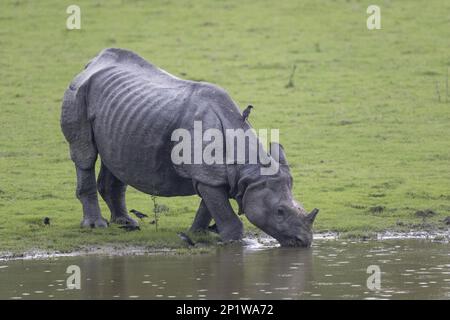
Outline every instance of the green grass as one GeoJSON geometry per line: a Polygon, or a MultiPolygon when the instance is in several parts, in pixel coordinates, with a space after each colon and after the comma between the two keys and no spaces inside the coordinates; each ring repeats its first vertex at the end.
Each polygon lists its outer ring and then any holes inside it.
{"type": "MultiPolygon", "coordinates": [[[[250,120],[255,128],[279,128],[295,180],[294,193],[307,209],[320,208],[315,230],[332,230],[357,233],[395,228],[397,220],[409,224],[420,224],[422,220],[413,214],[418,210],[431,209],[439,213],[427,222],[436,223],[450,212],[450,109],[445,84],[450,61],[450,3],[441,0],[421,1],[379,1],[382,17],[382,30],[368,31],[366,27],[366,9],[373,1],[196,1],[191,3],[174,1],[75,1],[82,9],[82,30],[65,30],[66,8],[73,1],[3,1],[0,5],[0,251],[19,251],[34,248],[57,250],[71,250],[82,246],[124,243],[176,248],[184,246],[174,233],[189,227],[199,201],[196,197],[157,199],[170,208],[170,212],[161,218],[158,232],[150,225],[144,225],[142,232],[126,233],[116,227],[105,230],[80,230],[81,206],[74,196],[75,182],[74,169],[68,155],[68,148],[59,126],[61,98],[69,82],[100,49],[113,46],[131,49],[165,70],[184,78],[209,81],[224,87],[242,108],[251,103],[256,107],[250,120]],[[49,228],[42,227],[41,218],[50,216],[53,223],[49,228]],[[290,82],[293,65],[298,67],[290,82]]],[[[150,211],[150,198],[130,188],[127,197],[129,207],[150,211]]],[[[109,216],[106,206],[101,202],[104,215],[109,216]]]]}

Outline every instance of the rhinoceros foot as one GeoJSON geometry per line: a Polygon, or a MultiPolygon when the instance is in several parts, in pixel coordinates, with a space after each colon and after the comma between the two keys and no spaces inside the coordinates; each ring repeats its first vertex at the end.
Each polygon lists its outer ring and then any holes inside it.
{"type": "Polygon", "coordinates": [[[227,242],[240,241],[243,237],[243,231],[244,231],[242,222],[238,219],[231,223],[227,224],[224,226],[218,226],[218,231],[221,238],[223,242],[227,242]]]}
{"type": "Polygon", "coordinates": [[[128,215],[124,215],[122,216],[116,217],[112,217],[111,219],[111,223],[113,223],[121,225],[135,226],[139,226],[139,223],[128,215]]]}
{"type": "Polygon", "coordinates": [[[81,223],[81,227],[86,228],[104,228],[108,227],[109,224],[107,220],[102,217],[97,217],[99,218],[84,218],[81,223]]]}

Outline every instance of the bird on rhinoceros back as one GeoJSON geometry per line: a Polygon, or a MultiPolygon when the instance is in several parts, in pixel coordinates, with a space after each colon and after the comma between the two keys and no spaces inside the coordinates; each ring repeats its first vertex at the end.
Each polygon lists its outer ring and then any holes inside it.
{"type": "MultiPolygon", "coordinates": [[[[139,224],[126,212],[125,193],[128,185],[144,193],[160,197],[186,196],[197,195],[201,198],[190,232],[205,232],[213,219],[217,225],[222,241],[240,240],[243,236],[243,223],[231,206],[230,200],[236,201],[239,208],[251,223],[276,239],[284,246],[310,246],[312,241],[312,227],[317,211],[308,214],[304,208],[294,200],[292,192],[293,181],[283,147],[277,143],[272,142],[267,158],[269,162],[261,161],[258,156],[255,164],[251,157],[261,145],[250,125],[244,121],[239,108],[224,89],[209,83],[180,79],[157,67],[131,51],[113,48],[101,51],[70,84],[64,94],[61,117],[61,127],[64,135],[69,144],[71,158],[75,165],[77,182],[76,195],[82,204],[83,214],[82,227],[108,227],[108,221],[102,217],[97,195],[97,191],[107,204],[111,214],[110,222],[125,225],[127,229],[139,224]],[[192,133],[200,121],[204,133],[210,129],[223,135],[230,130],[235,132],[248,131],[257,148],[245,143],[244,161],[225,158],[230,153],[237,154],[238,144],[224,144],[223,154],[218,156],[220,161],[193,163],[189,162],[196,154],[195,148],[183,150],[183,157],[176,153],[182,142],[179,133],[192,133]],[[100,171],[96,181],[95,166],[97,158],[101,159],[100,171]]],[[[209,147],[202,140],[200,147],[209,147]]]]}
{"type": "Polygon", "coordinates": [[[251,105],[247,105],[249,106],[244,110],[242,114],[243,122],[247,121],[252,109],[255,108],[251,105]]]}

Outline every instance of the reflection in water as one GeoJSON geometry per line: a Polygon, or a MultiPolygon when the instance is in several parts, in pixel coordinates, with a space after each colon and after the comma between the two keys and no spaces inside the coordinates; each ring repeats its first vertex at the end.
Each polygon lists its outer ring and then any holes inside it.
{"type": "Polygon", "coordinates": [[[331,298],[372,299],[450,298],[450,258],[447,245],[417,240],[397,240],[377,242],[316,241],[312,249],[270,248],[255,250],[244,247],[232,246],[219,248],[215,254],[187,256],[157,255],[151,256],[110,257],[90,256],[52,259],[46,260],[0,262],[0,298],[33,299],[61,298],[68,299],[137,299],[309,299],[331,298]],[[378,292],[369,290],[366,285],[368,275],[366,271],[369,265],[378,265],[382,272],[382,289],[378,292]],[[78,265],[81,270],[81,290],[70,290],[66,288],[66,268],[70,265],[78,265]]]}

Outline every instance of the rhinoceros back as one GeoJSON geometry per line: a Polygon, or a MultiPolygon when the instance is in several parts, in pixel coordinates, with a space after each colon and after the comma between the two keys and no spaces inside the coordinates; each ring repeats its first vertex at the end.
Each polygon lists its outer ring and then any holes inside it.
{"type": "Polygon", "coordinates": [[[207,166],[199,165],[174,167],[171,160],[172,141],[171,136],[174,129],[185,128],[191,132],[194,120],[202,120],[210,128],[223,129],[221,108],[226,112],[232,112],[232,118],[239,119],[239,113],[235,104],[229,109],[230,99],[220,90],[215,94],[216,89],[211,85],[178,79],[151,64],[132,52],[120,49],[106,49],[91,61],[83,72],[76,77],[67,90],[64,99],[61,123],[65,135],[70,144],[72,158],[77,165],[90,166],[99,153],[102,161],[115,176],[124,182],[144,192],[166,196],[186,195],[194,194],[193,180],[218,185],[228,183],[226,166],[207,166]],[[225,103],[228,108],[222,108],[225,103]]]}

